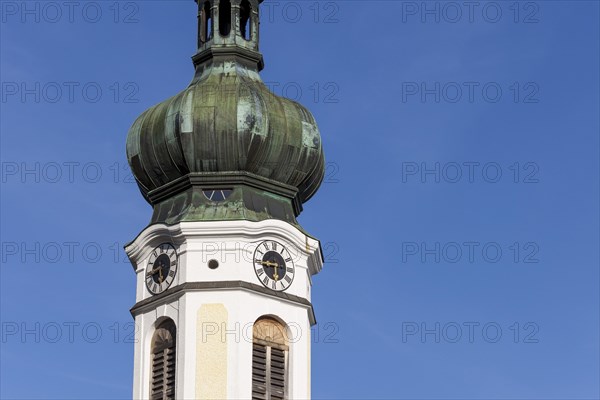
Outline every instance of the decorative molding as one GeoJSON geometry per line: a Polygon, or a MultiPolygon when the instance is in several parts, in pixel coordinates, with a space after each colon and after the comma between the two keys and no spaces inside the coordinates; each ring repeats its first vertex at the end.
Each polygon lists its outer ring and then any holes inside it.
{"type": "Polygon", "coordinates": [[[292,206],[297,217],[303,209],[302,204],[298,196],[298,188],[271,180],[249,172],[241,171],[235,171],[228,173],[224,172],[212,173],[189,173],[177,179],[147,193],[147,199],[153,206],[177,194],[195,186],[217,188],[227,188],[233,185],[245,185],[253,187],[283,196],[292,200],[292,206]]]}
{"type": "Polygon", "coordinates": [[[231,44],[223,45],[223,47],[216,47],[219,45],[212,44],[211,46],[195,54],[192,58],[195,67],[196,67],[211,59],[218,60],[224,60],[233,58],[237,58],[249,66],[249,67],[256,68],[260,71],[264,68],[264,60],[262,54],[256,51],[247,49],[240,46],[231,46],[231,44]]]}
{"type": "Polygon", "coordinates": [[[307,265],[311,276],[321,271],[324,261],[320,242],[314,238],[290,224],[276,219],[255,222],[242,220],[238,221],[219,221],[181,222],[175,225],[155,224],[149,226],[145,229],[131,242],[125,246],[125,250],[135,270],[140,260],[147,256],[155,244],[157,245],[168,239],[178,245],[195,237],[226,238],[237,237],[251,240],[260,239],[272,235],[292,244],[307,257],[307,265]]]}
{"type": "Polygon", "coordinates": [[[255,284],[243,281],[218,281],[214,282],[189,282],[170,288],[164,292],[136,303],[130,310],[133,317],[145,311],[154,308],[159,303],[165,303],[181,296],[187,292],[194,291],[233,290],[240,289],[265,295],[306,307],[311,326],[316,324],[316,320],[313,307],[311,302],[301,297],[282,292],[276,292],[255,284]]]}

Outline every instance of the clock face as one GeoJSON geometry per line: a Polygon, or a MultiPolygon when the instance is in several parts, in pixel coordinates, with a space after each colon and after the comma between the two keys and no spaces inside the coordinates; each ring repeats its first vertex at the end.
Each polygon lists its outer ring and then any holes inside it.
{"type": "Polygon", "coordinates": [[[149,259],[145,274],[145,278],[147,289],[153,294],[163,293],[171,284],[174,280],[177,271],[178,263],[177,253],[173,245],[166,243],[155,248],[152,253],[149,259]]]}
{"type": "Polygon", "coordinates": [[[287,249],[279,243],[274,241],[264,241],[256,248],[254,256],[254,268],[258,278],[264,286],[270,289],[278,291],[284,291],[291,285],[294,278],[295,270],[291,256],[287,249]]]}

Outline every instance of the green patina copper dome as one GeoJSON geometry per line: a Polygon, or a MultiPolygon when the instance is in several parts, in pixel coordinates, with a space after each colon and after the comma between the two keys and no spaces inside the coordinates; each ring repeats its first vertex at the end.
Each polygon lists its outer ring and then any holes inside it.
{"type": "Polygon", "coordinates": [[[199,4],[199,51],[193,58],[196,73],[189,87],[173,97],[147,110],[135,121],[127,137],[127,158],[143,196],[154,206],[153,222],[175,222],[185,220],[263,219],[275,218],[294,223],[304,204],[318,189],[324,176],[324,157],[318,127],[311,113],[299,103],[275,95],[265,86],[258,73],[264,64],[258,49],[258,0],[224,1],[210,0],[199,4]],[[223,191],[217,200],[210,195],[214,190],[223,191]]]}

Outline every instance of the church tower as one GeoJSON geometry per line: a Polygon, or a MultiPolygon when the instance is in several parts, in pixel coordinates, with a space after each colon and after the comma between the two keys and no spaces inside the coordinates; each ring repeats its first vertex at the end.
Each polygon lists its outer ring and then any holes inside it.
{"type": "Polygon", "coordinates": [[[143,196],[154,207],[150,224],[125,248],[137,275],[136,303],[131,310],[136,326],[133,399],[310,399],[310,329],[315,320],[311,299],[312,276],[322,270],[323,260],[319,241],[304,231],[296,219],[305,203],[316,193],[324,176],[324,158],[319,131],[311,113],[299,103],[272,94],[258,76],[264,65],[259,48],[259,3],[263,0],[195,0],[198,4],[198,51],[192,58],[196,72],[189,86],[180,93],[146,111],[135,121],[128,134],[126,148],[129,163],[143,196]]]}

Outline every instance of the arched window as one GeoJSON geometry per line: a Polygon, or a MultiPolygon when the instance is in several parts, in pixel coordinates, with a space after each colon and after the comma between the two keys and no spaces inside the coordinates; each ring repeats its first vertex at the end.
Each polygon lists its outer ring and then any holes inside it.
{"type": "Polygon", "coordinates": [[[176,354],[176,328],[174,322],[169,319],[159,325],[156,330],[152,338],[151,347],[151,400],[175,400],[175,376],[176,354]]]}
{"type": "Polygon", "coordinates": [[[266,317],[256,321],[253,328],[252,389],[252,400],[281,400],[286,399],[288,352],[288,342],[285,328],[279,321],[266,317]]]}
{"type": "Polygon", "coordinates": [[[212,17],[211,6],[209,1],[205,1],[202,6],[199,17],[200,19],[199,30],[200,28],[200,41],[202,45],[211,39],[213,34],[213,28],[212,17]]]}
{"type": "Polygon", "coordinates": [[[225,37],[229,35],[231,28],[231,2],[228,0],[221,0],[219,6],[219,30],[221,37],[225,37]]]}
{"type": "Polygon", "coordinates": [[[243,0],[240,5],[240,33],[242,37],[246,40],[251,40],[251,6],[248,0],[243,0]]]}

